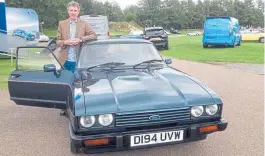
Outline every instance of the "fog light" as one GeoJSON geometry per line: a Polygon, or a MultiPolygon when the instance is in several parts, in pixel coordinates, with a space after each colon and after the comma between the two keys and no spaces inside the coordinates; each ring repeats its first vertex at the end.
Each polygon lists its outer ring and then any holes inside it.
{"type": "Polygon", "coordinates": [[[210,126],[200,127],[200,133],[211,132],[217,131],[218,130],[218,126],[217,125],[214,125],[210,126]]]}
{"type": "Polygon", "coordinates": [[[101,139],[87,140],[84,141],[84,144],[87,146],[104,145],[109,144],[109,139],[107,138],[103,138],[101,139]]]}

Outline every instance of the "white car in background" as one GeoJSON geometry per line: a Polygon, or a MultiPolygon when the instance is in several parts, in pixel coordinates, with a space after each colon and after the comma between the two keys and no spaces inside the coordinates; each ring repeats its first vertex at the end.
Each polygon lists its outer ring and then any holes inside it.
{"type": "Polygon", "coordinates": [[[198,36],[204,34],[202,32],[196,31],[195,32],[191,32],[187,33],[187,36],[198,36]]]}
{"type": "Polygon", "coordinates": [[[48,42],[49,41],[49,37],[43,34],[40,34],[39,38],[39,42],[48,42]]]}
{"type": "Polygon", "coordinates": [[[172,34],[170,32],[165,30],[165,32],[167,35],[172,34]]]}

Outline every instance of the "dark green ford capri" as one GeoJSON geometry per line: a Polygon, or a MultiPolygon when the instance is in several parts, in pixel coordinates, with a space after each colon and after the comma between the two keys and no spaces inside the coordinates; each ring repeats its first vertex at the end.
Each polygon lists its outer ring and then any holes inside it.
{"type": "Polygon", "coordinates": [[[219,96],[212,90],[196,79],[180,71],[169,66],[171,60],[162,57],[151,42],[139,39],[111,39],[95,41],[83,44],[76,68],[75,73],[65,70],[62,65],[58,64],[55,52],[49,52],[49,49],[39,52],[32,50],[41,47],[34,47],[25,54],[25,47],[18,48],[17,53],[17,64],[16,69],[11,74],[8,81],[10,97],[16,104],[21,105],[37,107],[43,107],[66,110],[65,116],[69,119],[69,127],[70,137],[69,141],[71,153],[93,153],[144,148],[189,142],[203,140],[210,134],[216,132],[225,130],[227,127],[227,122],[222,117],[223,104],[219,96]],[[34,59],[38,61],[31,61],[34,59]]]}

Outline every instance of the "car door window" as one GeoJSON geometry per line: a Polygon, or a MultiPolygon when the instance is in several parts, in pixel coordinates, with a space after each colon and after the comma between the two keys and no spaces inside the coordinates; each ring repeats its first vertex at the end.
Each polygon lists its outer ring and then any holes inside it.
{"type": "Polygon", "coordinates": [[[39,47],[35,47],[37,48],[19,48],[18,51],[17,66],[17,70],[28,71],[43,71],[44,64],[45,65],[49,64],[53,64],[55,65],[57,70],[61,69],[61,67],[51,51],[47,48],[39,47]]]}

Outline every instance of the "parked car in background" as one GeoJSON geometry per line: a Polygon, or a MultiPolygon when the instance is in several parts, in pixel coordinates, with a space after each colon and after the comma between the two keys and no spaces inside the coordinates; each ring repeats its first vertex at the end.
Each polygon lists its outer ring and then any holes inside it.
{"type": "Polygon", "coordinates": [[[232,17],[207,17],[204,24],[204,32],[202,41],[204,49],[205,48],[209,47],[207,46],[216,45],[228,46],[232,47],[239,46],[241,45],[241,40],[240,27],[239,23],[237,19],[232,17]]]}
{"type": "Polygon", "coordinates": [[[242,32],[241,30],[242,40],[243,41],[257,41],[263,43],[264,43],[264,37],[265,35],[264,31],[260,30],[243,30],[242,32]]]}
{"type": "Polygon", "coordinates": [[[32,34],[25,31],[26,30],[17,29],[13,31],[12,36],[16,36],[19,37],[24,38],[28,41],[32,41],[35,40],[35,35],[32,34]]]}
{"type": "Polygon", "coordinates": [[[173,28],[171,28],[170,31],[170,33],[175,34],[181,34],[179,31],[173,28]]]}
{"type": "Polygon", "coordinates": [[[44,34],[40,34],[39,37],[39,42],[48,42],[49,41],[49,37],[44,34]]]}
{"type": "Polygon", "coordinates": [[[165,30],[165,33],[168,35],[172,34],[170,32],[170,31],[165,30]]]}
{"type": "Polygon", "coordinates": [[[204,34],[202,32],[196,31],[194,32],[190,32],[185,35],[189,36],[198,36],[204,34]]]}
{"type": "Polygon", "coordinates": [[[161,47],[167,50],[169,49],[168,40],[168,36],[164,29],[162,28],[164,27],[145,27],[143,33],[143,39],[151,41],[156,47],[157,48],[161,48],[161,47]]]}
{"type": "Polygon", "coordinates": [[[122,35],[119,37],[124,39],[126,38],[137,39],[142,39],[143,37],[142,38],[143,34],[143,31],[141,30],[134,30],[130,31],[130,33],[126,35],[122,35]]]}

